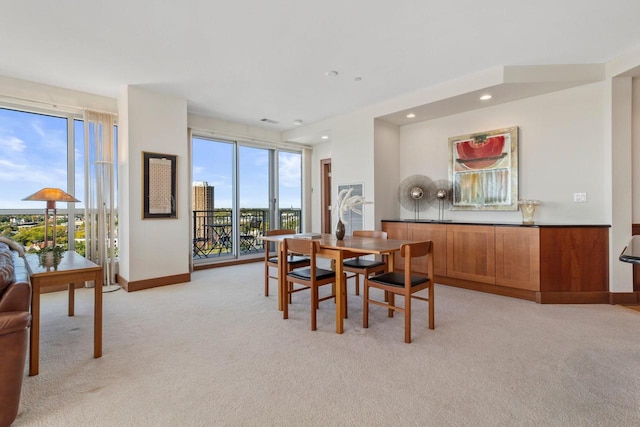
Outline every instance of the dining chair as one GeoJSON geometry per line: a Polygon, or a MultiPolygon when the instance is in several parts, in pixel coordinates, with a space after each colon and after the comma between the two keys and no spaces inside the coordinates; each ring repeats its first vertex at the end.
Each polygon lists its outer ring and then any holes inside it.
{"type": "MultiPolygon", "coordinates": [[[[359,275],[363,274],[366,278],[372,274],[383,273],[387,271],[387,263],[383,260],[377,260],[365,259],[360,256],[343,261],[343,267],[344,271],[354,274],[347,274],[347,279],[354,277],[355,279],[355,295],[359,295],[359,275]]],[[[369,237],[387,239],[387,232],[376,230],[355,230],[351,233],[355,237],[369,237]]]]}
{"type": "MultiPolygon", "coordinates": [[[[270,257],[269,248],[269,242],[265,242],[264,246],[265,250],[265,267],[264,290],[265,297],[269,297],[269,279],[278,279],[278,276],[270,275],[270,268],[278,269],[278,256],[270,257]]],[[[305,267],[310,265],[310,261],[308,257],[302,256],[292,253],[287,258],[287,272],[288,272],[295,268],[305,267]]],[[[265,236],[270,236],[291,234],[295,234],[297,232],[292,229],[277,229],[273,230],[265,231],[265,236]]]]}
{"type": "MultiPolygon", "coordinates": [[[[335,293],[336,275],[335,271],[325,269],[317,267],[316,259],[316,255],[320,248],[319,242],[316,240],[296,238],[285,238],[283,245],[283,252],[285,256],[292,252],[298,254],[302,254],[308,256],[311,264],[307,267],[296,268],[287,273],[286,277],[288,282],[298,284],[303,286],[303,288],[294,289],[293,286],[286,286],[286,298],[284,298],[283,315],[284,320],[288,318],[288,306],[291,300],[291,293],[307,289],[310,289],[311,295],[310,305],[311,315],[311,330],[315,332],[316,328],[317,309],[319,308],[319,302],[330,299],[335,299],[335,293]],[[330,295],[320,298],[319,295],[319,287],[328,284],[335,284],[330,295]]],[[[345,309],[347,303],[345,294],[345,309]]]]}
{"type": "Polygon", "coordinates": [[[404,259],[404,272],[390,272],[370,277],[365,276],[364,283],[363,312],[363,328],[368,328],[369,312],[369,303],[382,306],[388,308],[388,316],[393,318],[393,311],[404,312],[405,343],[411,343],[411,298],[428,301],[429,319],[429,329],[434,329],[435,325],[434,318],[434,299],[433,244],[430,240],[403,244],[400,249],[400,254],[404,259]],[[412,261],[421,257],[427,257],[428,264],[426,276],[412,271],[412,261]],[[371,287],[383,290],[388,298],[388,302],[370,299],[369,292],[371,287]],[[395,298],[396,294],[404,297],[404,307],[395,306],[395,298]],[[428,288],[428,298],[415,295],[415,293],[428,288]]]}

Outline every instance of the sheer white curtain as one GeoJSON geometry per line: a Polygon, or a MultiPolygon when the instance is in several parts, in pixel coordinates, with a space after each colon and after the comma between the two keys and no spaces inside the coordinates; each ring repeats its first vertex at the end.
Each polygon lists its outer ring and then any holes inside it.
{"type": "Polygon", "coordinates": [[[114,129],[115,115],[84,110],[85,183],[85,214],[86,258],[103,267],[104,281],[104,286],[110,286],[114,283],[115,265],[115,190],[114,157],[115,150],[114,129]]]}

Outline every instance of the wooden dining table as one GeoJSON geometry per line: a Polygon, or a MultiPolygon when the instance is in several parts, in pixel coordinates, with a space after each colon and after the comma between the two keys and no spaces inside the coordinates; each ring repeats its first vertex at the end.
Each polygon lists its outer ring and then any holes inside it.
{"type": "MultiPolygon", "coordinates": [[[[384,255],[388,265],[388,271],[394,271],[394,258],[393,253],[399,251],[402,244],[410,242],[405,240],[387,239],[368,237],[345,236],[343,240],[338,240],[334,234],[321,234],[319,238],[313,240],[319,241],[320,249],[316,256],[330,259],[335,261],[336,284],[336,333],[342,334],[344,330],[343,318],[346,311],[346,285],[343,273],[343,260],[357,256],[368,255],[384,255]]],[[[285,290],[286,264],[282,256],[283,246],[283,241],[288,238],[301,238],[301,235],[291,234],[285,235],[263,236],[257,237],[266,242],[273,242],[277,244],[278,264],[278,309],[283,310],[286,294],[285,290]]]]}

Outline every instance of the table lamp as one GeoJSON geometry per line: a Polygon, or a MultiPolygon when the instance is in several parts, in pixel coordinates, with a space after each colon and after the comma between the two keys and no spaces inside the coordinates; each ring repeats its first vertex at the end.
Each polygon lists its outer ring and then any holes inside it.
{"type": "Polygon", "coordinates": [[[52,243],[54,247],[56,244],[56,202],[80,202],[76,198],[58,188],[44,188],[29,196],[22,199],[22,200],[41,201],[47,201],[45,212],[44,246],[45,247],[49,247],[48,234],[49,213],[52,211],[53,217],[53,232],[52,243]]]}

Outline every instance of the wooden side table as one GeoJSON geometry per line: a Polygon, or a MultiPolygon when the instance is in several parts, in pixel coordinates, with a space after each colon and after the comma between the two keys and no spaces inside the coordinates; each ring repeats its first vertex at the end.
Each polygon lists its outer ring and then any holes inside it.
{"type": "Polygon", "coordinates": [[[94,304],[94,358],[100,358],[102,354],[102,292],[103,276],[102,267],[88,260],[75,252],[65,251],[57,268],[40,266],[38,256],[30,254],[26,256],[30,271],[30,278],[32,289],[31,307],[32,321],[30,335],[29,376],[38,375],[39,369],[39,339],[40,317],[40,295],[41,289],[50,286],[68,284],[69,299],[68,316],[74,316],[74,283],[89,281],[95,281],[94,304]]]}

